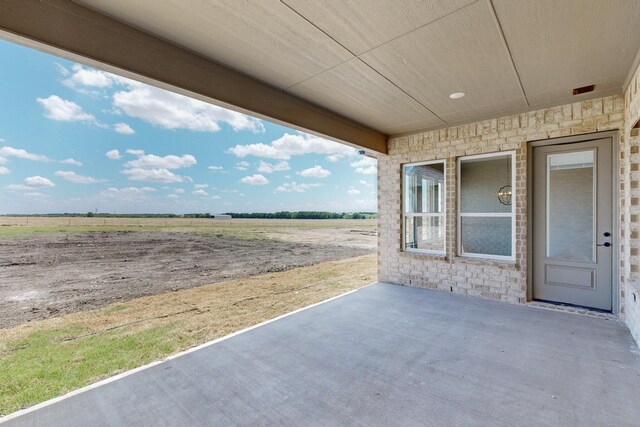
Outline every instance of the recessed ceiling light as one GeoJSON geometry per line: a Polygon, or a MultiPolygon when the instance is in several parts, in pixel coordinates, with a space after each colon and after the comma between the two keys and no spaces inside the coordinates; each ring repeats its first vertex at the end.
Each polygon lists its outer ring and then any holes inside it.
{"type": "Polygon", "coordinates": [[[463,92],[457,92],[450,94],[449,98],[450,97],[452,99],[459,99],[465,96],[465,93],[463,92]]]}

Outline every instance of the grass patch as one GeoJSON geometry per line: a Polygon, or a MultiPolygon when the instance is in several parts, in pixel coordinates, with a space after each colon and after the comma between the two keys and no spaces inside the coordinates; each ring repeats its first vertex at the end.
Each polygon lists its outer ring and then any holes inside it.
{"type": "Polygon", "coordinates": [[[176,327],[175,323],[125,334],[116,331],[85,337],[72,342],[65,342],[62,337],[73,335],[68,328],[58,328],[36,331],[17,341],[7,343],[8,354],[3,355],[0,367],[0,412],[7,413],[25,406],[26,402],[42,402],[92,382],[109,374],[139,366],[173,352],[179,344],[166,338],[171,330],[176,327]]]}
{"type": "Polygon", "coordinates": [[[322,263],[307,267],[151,296],[111,305],[97,310],[75,313],[42,321],[29,323],[13,328],[0,330],[0,416],[63,394],[96,381],[156,360],[197,345],[376,281],[376,255],[367,255],[361,257],[322,263]]]}
{"type": "Polygon", "coordinates": [[[38,234],[68,233],[78,234],[96,232],[139,231],[183,232],[204,235],[215,235],[219,234],[246,239],[265,240],[277,240],[280,233],[286,233],[290,230],[338,229],[375,229],[377,224],[376,220],[290,220],[268,219],[237,219],[226,221],[203,219],[156,219],[152,218],[134,219],[121,218],[99,219],[78,217],[74,218],[29,218],[1,217],[0,222],[0,239],[14,238],[38,234]]]}

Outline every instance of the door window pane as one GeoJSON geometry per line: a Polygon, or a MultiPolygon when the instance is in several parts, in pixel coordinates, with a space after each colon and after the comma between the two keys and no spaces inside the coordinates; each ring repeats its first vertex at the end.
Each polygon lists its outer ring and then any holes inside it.
{"type": "Polygon", "coordinates": [[[461,238],[462,252],[464,253],[511,257],[512,255],[512,241],[511,237],[512,223],[512,217],[461,217],[461,238]]]}
{"type": "Polygon", "coordinates": [[[445,230],[443,217],[418,217],[405,217],[405,242],[406,248],[430,251],[444,251],[445,230]]]}
{"type": "Polygon", "coordinates": [[[594,151],[590,150],[577,152],[547,155],[547,228],[546,232],[547,240],[547,257],[557,259],[577,261],[594,261],[594,247],[595,223],[594,219],[595,197],[594,151]]]}

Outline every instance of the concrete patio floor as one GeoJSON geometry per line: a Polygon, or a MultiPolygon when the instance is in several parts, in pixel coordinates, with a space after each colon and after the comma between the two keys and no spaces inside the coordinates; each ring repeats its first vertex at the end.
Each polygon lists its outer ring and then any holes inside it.
{"type": "Polygon", "coordinates": [[[130,375],[9,420],[7,426],[236,425],[564,425],[639,425],[640,419],[640,353],[625,325],[619,322],[408,287],[376,284],[130,375]]]}

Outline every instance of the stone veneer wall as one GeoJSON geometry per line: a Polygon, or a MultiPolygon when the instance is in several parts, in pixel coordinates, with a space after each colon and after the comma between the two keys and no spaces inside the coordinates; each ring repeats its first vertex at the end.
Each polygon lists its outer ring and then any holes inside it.
{"type": "MultiPolygon", "coordinates": [[[[378,268],[379,280],[392,283],[432,288],[523,304],[527,299],[527,143],[531,141],[610,130],[619,130],[619,145],[626,148],[624,132],[625,100],[623,94],[571,104],[406,136],[392,138],[389,142],[389,156],[379,156],[378,165],[379,241],[378,246],[378,268]],[[456,159],[461,156],[502,151],[513,150],[516,154],[516,229],[515,262],[507,262],[457,257],[456,202],[457,185],[456,178],[456,159]],[[431,160],[446,159],[446,239],[446,256],[436,256],[404,252],[402,248],[401,165],[405,163],[431,160]]],[[[624,287],[620,286],[621,315],[624,315],[624,287]]],[[[628,165],[623,161],[624,166],[637,168],[638,164],[628,165]]]]}
{"type": "Polygon", "coordinates": [[[640,119],[640,66],[625,91],[625,124],[624,133],[626,142],[622,147],[621,173],[623,177],[621,188],[623,193],[621,215],[623,240],[621,262],[621,286],[626,288],[624,292],[625,298],[626,321],[635,339],[640,344],[640,204],[640,137],[638,133],[639,129],[631,129],[640,119]]]}

